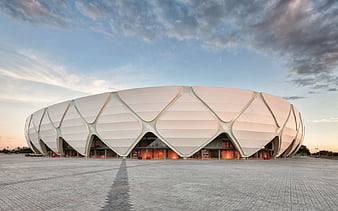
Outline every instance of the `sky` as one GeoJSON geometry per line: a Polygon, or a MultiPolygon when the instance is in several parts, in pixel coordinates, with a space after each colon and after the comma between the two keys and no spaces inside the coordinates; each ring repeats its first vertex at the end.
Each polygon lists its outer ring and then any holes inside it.
{"type": "Polygon", "coordinates": [[[315,148],[338,151],[338,3],[334,0],[270,0],[266,1],[210,0],[206,1],[196,0],[153,0],[149,1],[137,0],[98,0],[94,1],[54,0],[0,0],[0,148],[8,147],[27,146],[24,136],[24,122],[29,115],[39,109],[62,101],[98,93],[138,87],[176,85],[188,86],[192,85],[229,87],[246,89],[273,94],[288,100],[298,108],[302,115],[306,130],[304,144],[314,152],[315,148]]]}

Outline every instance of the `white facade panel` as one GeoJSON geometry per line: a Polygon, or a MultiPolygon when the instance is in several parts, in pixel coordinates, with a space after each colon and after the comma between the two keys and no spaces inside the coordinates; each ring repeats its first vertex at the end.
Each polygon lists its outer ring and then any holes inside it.
{"type": "Polygon", "coordinates": [[[282,127],[285,123],[288,117],[289,112],[291,108],[291,106],[289,102],[284,99],[281,98],[270,94],[264,93],[262,93],[264,99],[268,105],[277,121],[279,127],[282,127]]]}
{"type": "Polygon", "coordinates": [[[40,146],[39,139],[39,135],[35,128],[32,120],[31,120],[29,125],[28,134],[29,139],[35,147],[38,151],[39,149],[39,153],[42,153],[42,150],[40,146]]]}
{"type": "Polygon", "coordinates": [[[142,131],[142,126],[141,121],[137,119],[133,113],[119,100],[115,94],[113,94],[101,113],[97,120],[96,125],[96,129],[99,135],[108,146],[117,153],[121,155],[121,156],[125,156],[128,150],[139,137],[142,131]]]}
{"type": "Polygon", "coordinates": [[[292,106],[294,113],[296,121],[296,125],[297,131],[299,130],[301,123],[300,113],[295,106],[292,106]]]}
{"type": "Polygon", "coordinates": [[[305,129],[303,121],[302,124],[302,135],[300,139],[301,139],[295,151],[295,153],[299,150],[302,145],[302,141],[304,140],[305,133],[305,129]]]}
{"type": "Polygon", "coordinates": [[[290,114],[286,124],[284,128],[283,129],[281,136],[281,143],[279,152],[277,156],[280,156],[290,145],[295,138],[297,133],[296,126],[295,116],[293,110],[293,108],[290,112],[290,114]]]}
{"type": "Polygon", "coordinates": [[[89,136],[95,135],[120,156],[128,156],[128,154],[146,132],[151,132],[181,156],[189,157],[214,139],[218,135],[223,132],[227,132],[234,143],[239,149],[241,156],[248,157],[261,150],[271,141],[277,136],[281,136],[278,157],[288,148],[294,139],[296,140],[289,153],[289,156],[298,149],[304,138],[304,126],[299,112],[286,101],[278,97],[264,93],[258,93],[248,90],[235,89],[218,87],[185,87],[171,86],[167,87],[156,87],[126,90],[117,92],[100,94],[77,99],[56,104],[40,110],[32,114],[26,121],[25,134],[28,144],[32,143],[43,154],[40,144],[40,139],[57,154],[58,151],[58,134],[62,137],[70,146],[81,154],[87,156],[89,136]],[[287,122],[288,112],[292,112],[287,122]]]}
{"type": "Polygon", "coordinates": [[[194,86],[193,89],[197,96],[214,111],[219,118],[224,122],[230,122],[233,118],[237,116],[244,106],[248,104],[255,92],[249,90],[229,88],[219,87],[208,87],[194,86]]]}
{"type": "Polygon", "coordinates": [[[47,114],[45,114],[42,119],[40,129],[40,139],[54,152],[58,154],[59,154],[57,146],[57,134],[56,130],[53,126],[49,119],[47,114]]]}
{"type": "Polygon", "coordinates": [[[202,103],[194,96],[190,93],[184,92],[180,98],[175,102],[161,115],[157,121],[156,127],[159,134],[173,147],[182,155],[190,155],[193,151],[197,149],[214,136],[218,133],[219,123],[217,120],[202,103]],[[179,125],[179,127],[174,127],[175,124],[179,125]]]}
{"type": "Polygon", "coordinates": [[[36,131],[38,132],[39,130],[40,124],[43,116],[45,112],[45,109],[41,109],[39,110],[34,113],[33,112],[32,120],[31,120],[34,126],[36,131]]]}
{"type": "Polygon", "coordinates": [[[80,98],[74,100],[76,107],[84,119],[89,123],[93,123],[95,120],[98,114],[103,106],[109,95],[109,93],[105,93],[101,94],[93,95],[92,96],[80,98]]]}
{"type": "Polygon", "coordinates": [[[60,128],[61,130],[61,134],[63,138],[72,148],[78,152],[83,155],[85,155],[86,151],[87,138],[89,134],[88,129],[84,121],[80,116],[74,107],[74,106],[71,105],[68,110],[63,120],[60,128]]]}
{"type": "Polygon", "coordinates": [[[42,117],[43,117],[45,110],[46,109],[41,109],[33,113],[29,129],[29,136],[30,140],[39,151],[40,153],[44,153],[43,152],[41,148],[39,137],[39,129],[42,117]]]}
{"type": "Polygon", "coordinates": [[[276,136],[277,126],[273,117],[269,110],[266,106],[262,100],[258,95],[255,99],[245,111],[241,114],[239,118],[235,120],[232,129],[233,133],[242,149],[245,156],[249,156],[258,151],[262,148],[267,144],[276,136]]]}
{"type": "Polygon", "coordinates": [[[47,112],[53,125],[57,128],[60,127],[60,124],[63,117],[70,103],[70,101],[67,101],[63,102],[50,106],[47,108],[47,112]]]}
{"type": "Polygon", "coordinates": [[[301,115],[299,112],[300,122],[301,123],[299,129],[301,136],[297,137],[299,138],[298,143],[300,143],[301,144],[303,140],[305,132],[305,128],[304,123],[302,119],[301,115]]]}
{"type": "Polygon", "coordinates": [[[154,120],[159,113],[179,94],[180,87],[171,86],[173,87],[157,87],[143,88],[120,91],[118,94],[123,101],[135,112],[145,121],[150,121],[154,120]]]}
{"type": "Polygon", "coordinates": [[[30,115],[30,116],[26,118],[25,122],[24,131],[26,141],[29,147],[32,148],[31,143],[30,145],[29,134],[29,127],[31,120],[32,115],[30,115]]]}
{"type": "Polygon", "coordinates": [[[303,125],[300,115],[299,111],[298,114],[298,119],[300,124],[298,126],[295,144],[293,145],[292,149],[289,154],[290,155],[292,155],[292,153],[295,153],[296,149],[301,142],[302,142],[303,134],[303,127],[302,123],[303,125]]]}

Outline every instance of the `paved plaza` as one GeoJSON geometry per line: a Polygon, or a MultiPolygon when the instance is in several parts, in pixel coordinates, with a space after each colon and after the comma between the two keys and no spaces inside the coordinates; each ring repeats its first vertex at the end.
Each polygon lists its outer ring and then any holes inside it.
{"type": "Polygon", "coordinates": [[[312,158],[303,158],[268,160],[139,160],[68,158],[34,158],[21,155],[0,155],[0,210],[128,210],[338,210],[338,161],[312,158]]]}

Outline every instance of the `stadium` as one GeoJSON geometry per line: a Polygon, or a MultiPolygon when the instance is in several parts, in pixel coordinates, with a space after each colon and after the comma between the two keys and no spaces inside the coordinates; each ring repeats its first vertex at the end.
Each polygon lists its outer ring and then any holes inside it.
{"type": "Polygon", "coordinates": [[[295,154],[300,147],[304,137],[304,125],[299,111],[286,100],[270,94],[235,88],[192,86],[165,86],[159,87],[139,88],[99,94],[66,101],[43,108],[30,115],[26,120],[25,129],[25,135],[27,143],[35,153],[47,156],[85,157],[147,159],[263,159],[289,157],[295,154]]]}

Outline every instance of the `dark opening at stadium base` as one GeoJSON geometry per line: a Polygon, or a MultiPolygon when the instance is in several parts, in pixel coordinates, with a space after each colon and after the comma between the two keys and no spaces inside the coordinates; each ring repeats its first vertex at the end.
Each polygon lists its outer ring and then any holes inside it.
{"type": "MultiPolygon", "coordinates": [[[[94,158],[119,158],[142,159],[183,159],[183,157],[179,156],[176,152],[171,149],[153,133],[147,132],[143,137],[136,145],[127,156],[124,157],[119,155],[108,147],[100,138],[95,135],[92,136],[89,147],[87,149],[89,152],[87,157],[94,158]]],[[[240,153],[231,139],[226,133],[222,133],[215,138],[215,139],[191,156],[185,159],[241,159],[240,153]]],[[[276,153],[278,152],[279,142],[278,136],[276,137],[260,150],[246,159],[268,159],[276,157],[276,153]]],[[[79,153],[62,138],[60,138],[59,143],[61,147],[61,156],[68,157],[86,157],[79,153]]],[[[58,155],[49,147],[45,144],[43,140],[40,140],[40,144],[42,151],[45,156],[51,156],[58,155]]],[[[293,144],[291,144],[289,148],[282,154],[288,154],[292,149],[293,144]]],[[[31,143],[31,145],[36,152],[40,151],[31,143]]]]}
{"type": "Polygon", "coordinates": [[[62,156],[67,157],[85,157],[83,156],[71,147],[64,139],[60,138],[61,146],[62,146],[62,150],[61,152],[62,156]]]}
{"type": "Polygon", "coordinates": [[[53,156],[57,155],[51,148],[50,150],[50,146],[49,148],[47,144],[46,145],[44,141],[40,139],[40,145],[42,150],[45,155],[49,156],[53,156]]]}
{"type": "Polygon", "coordinates": [[[90,150],[89,157],[94,158],[123,158],[120,156],[109,148],[106,144],[101,141],[97,136],[93,135],[91,140],[90,143],[90,150]]]}
{"type": "Polygon", "coordinates": [[[276,152],[278,151],[279,143],[279,139],[276,135],[276,137],[266,145],[260,150],[251,156],[247,158],[249,159],[268,159],[272,158],[276,156],[276,152]]]}
{"type": "Polygon", "coordinates": [[[287,157],[288,153],[289,154],[293,147],[296,141],[295,139],[294,139],[287,149],[282,153],[280,157],[284,157],[283,158],[287,157]]]}
{"type": "Polygon", "coordinates": [[[200,150],[190,157],[187,159],[239,159],[240,155],[238,151],[227,134],[223,133],[218,136],[212,141],[200,150]]]}
{"type": "Polygon", "coordinates": [[[30,144],[32,147],[34,152],[38,153],[36,154],[41,154],[41,153],[31,141],[30,140],[30,144]]]}
{"type": "MultiPolygon", "coordinates": [[[[302,144],[303,143],[298,143],[294,148],[292,152],[289,154],[295,154],[296,152],[297,151],[298,151],[300,147],[302,144]]],[[[292,144],[292,145],[296,144],[295,141],[296,143],[295,139],[292,144]]],[[[291,150],[290,149],[290,151],[291,151],[291,150]]]]}
{"type": "Polygon", "coordinates": [[[152,133],[148,131],[144,136],[137,144],[133,149],[129,155],[130,158],[137,159],[177,159],[181,158],[177,153],[172,150],[152,133]]]}

